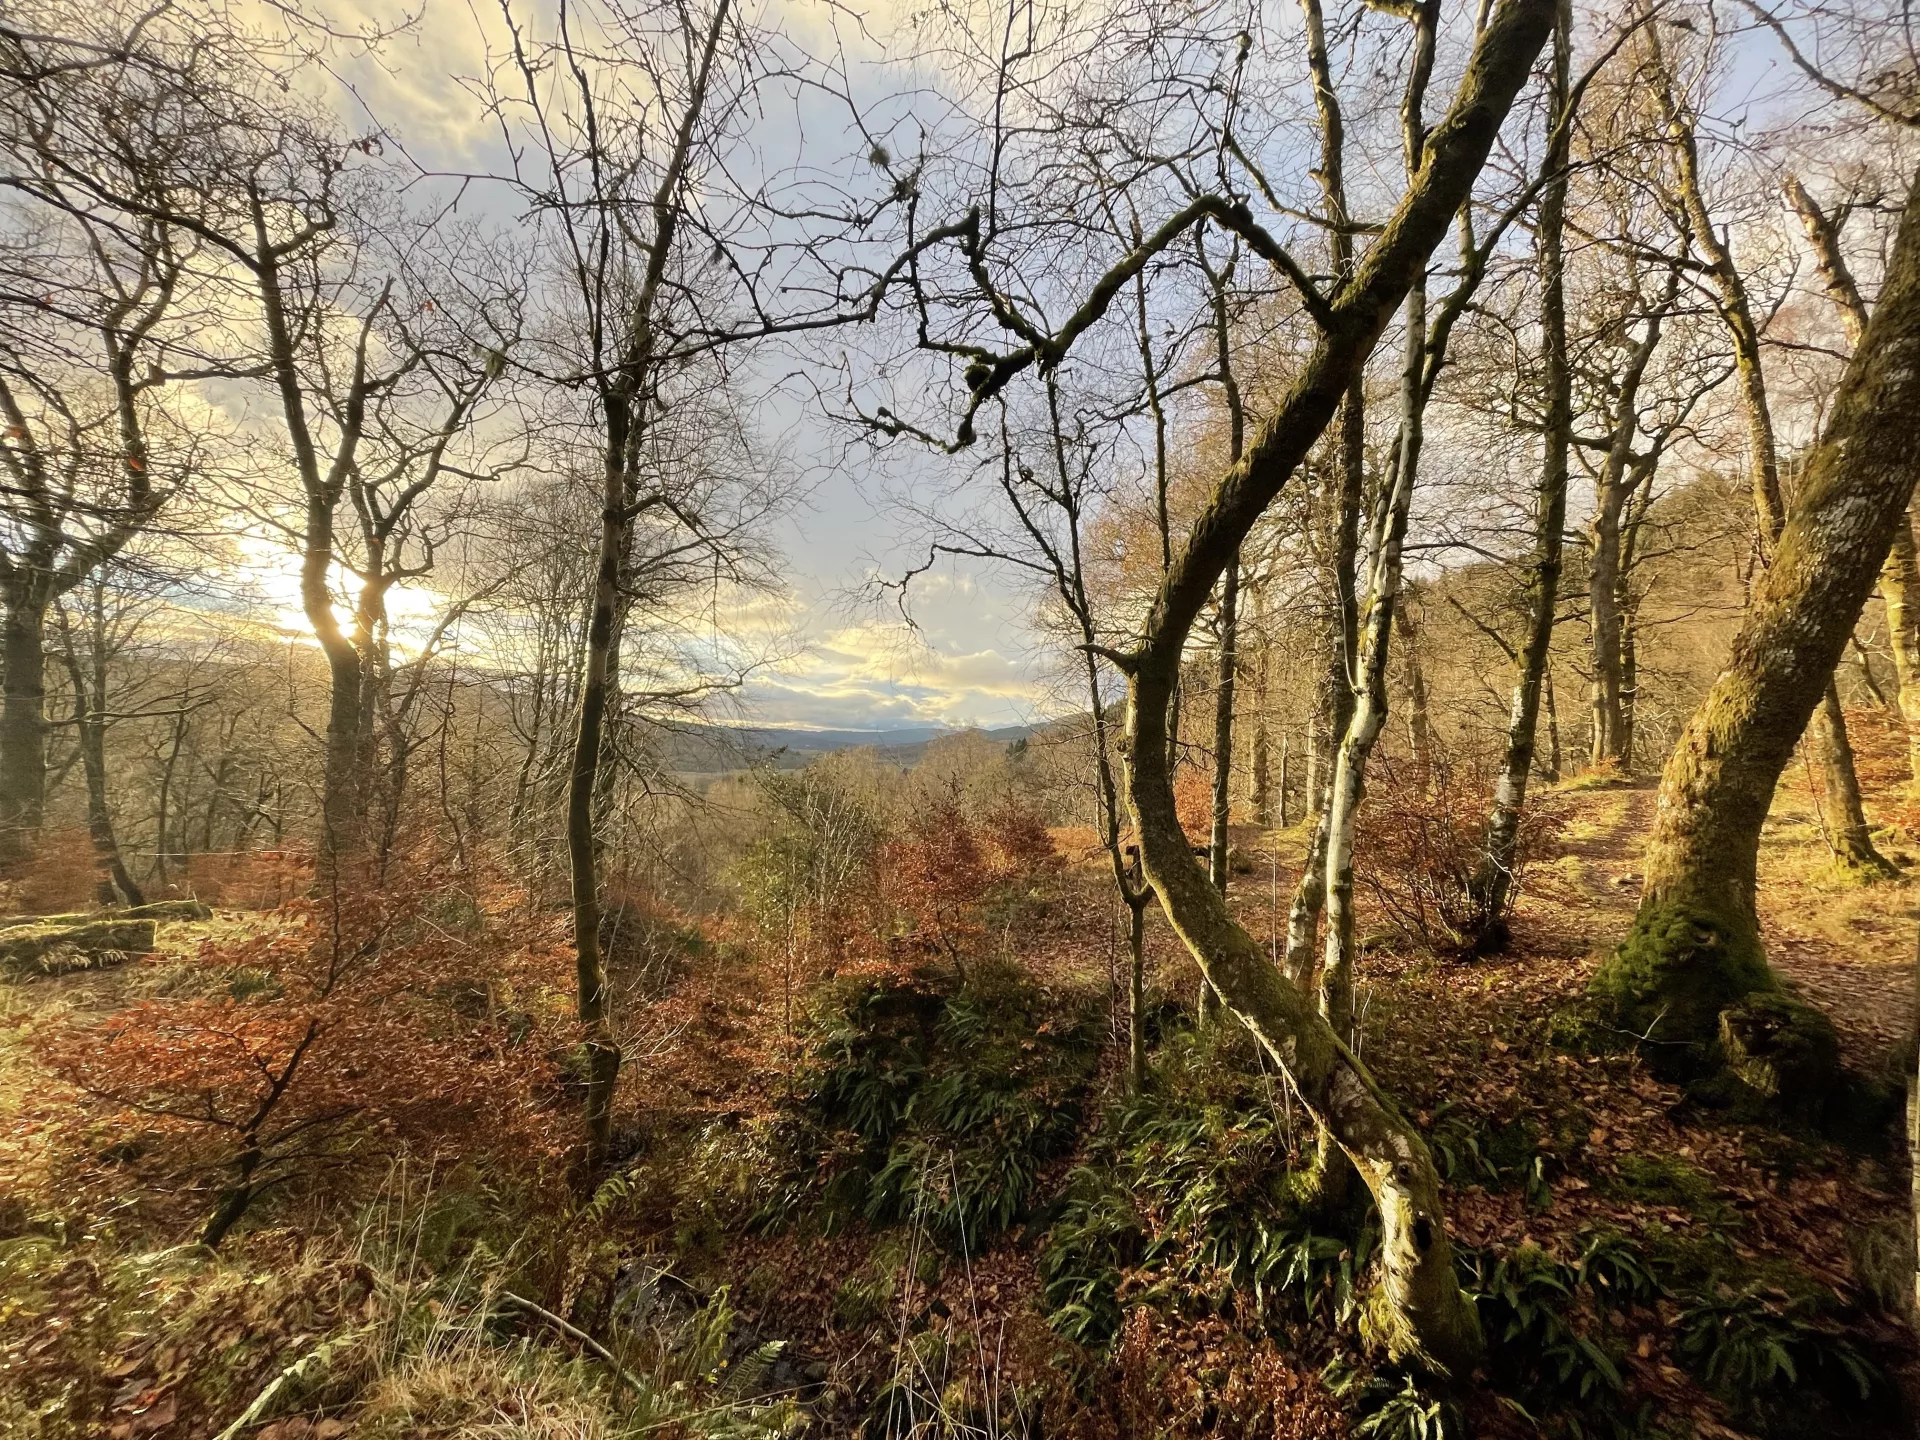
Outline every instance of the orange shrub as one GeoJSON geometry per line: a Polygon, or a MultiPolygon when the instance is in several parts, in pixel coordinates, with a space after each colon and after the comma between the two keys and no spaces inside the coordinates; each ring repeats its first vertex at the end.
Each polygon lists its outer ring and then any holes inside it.
{"type": "Polygon", "coordinates": [[[1064,862],[1042,817],[1036,810],[1010,798],[985,815],[981,840],[990,879],[1001,882],[1029,878],[1047,870],[1059,868],[1064,862]]]}
{"type": "Polygon", "coordinates": [[[114,1118],[175,1142],[178,1160],[203,1163],[218,1179],[219,1198],[203,1237],[215,1244],[260,1194],[323,1165],[401,1147],[525,1157],[548,1147],[541,1102],[556,1091],[548,1046],[536,1040],[537,1016],[514,1010],[480,963],[496,949],[453,928],[475,916],[447,905],[453,890],[415,873],[382,890],[354,887],[336,907],[314,899],[281,906],[271,929],[206,941],[194,962],[208,972],[198,994],[146,1000],[96,1025],[71,1025],[42,1040],[42,1055],[53,1071],[101,1103],[114,1118]]]}
{"type": "MultiPolygon", "coordinates": [[[[1472,885],[1480,864],[1494,779],[1491,765],[1459,760],[1437,751],[1425,767],[1377,754],[1370,767],[1368,797],[1359,814],[1355,847],[1356,878],[1404,938],[1434,953],[1457,954],[1476,951],[1504,934],[1505,914],[1488,916],[1472,885]]],[[[1557,797],[1538,787],[1531,792],[1520,825],[1509,905],[1522,891],[1527,873],[1557,823],[1557,797]]]]}
{"type": "Polygon", "coordinates": [[[887,897],[958,966],[961,948],[978,931],[971,910],[985,897],[991,878],[978,841],[956,797],[950,795],[932,802],[915,817],[906,835],[889,843],[882,854],[887,897]]]}
{"type": "Polygon", "coordinates": [[[47,830],[38,837],[32,855],[13,871],[4,889],[11,909],[24,914],[44,914],[70,912],[91,908],[95,903],[99,878],[90,837],[84,829],[47,830]]]}
{"type": "Polygon", "coordinates": [[[228,908],[258,910],[276,908],[306,893],[313,881],[312,856],[301,850],[265,850],[222,854],[197,854],[188,856],[185,892],[212,905],[228,908]]]}
{"type": "Polygon", "coordinates": [[[1202,851],[1210,844],[1212,821],[1212,776],[1199,767],[1189,764],[1180,766],[1176,769],[1174,788],[1177,817],[1190,845],[1202,851]]]}

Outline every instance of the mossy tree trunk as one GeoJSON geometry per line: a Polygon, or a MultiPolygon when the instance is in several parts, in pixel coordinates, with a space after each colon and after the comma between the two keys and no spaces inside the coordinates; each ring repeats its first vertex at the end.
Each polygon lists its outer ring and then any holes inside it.
{"type": "Polygon", "coordinates": [[[1171,924],[1225,1003],[1287,1075],[1306,1107],[1352,1161],[1378,1205],[1382,1225],[1381,1288],[1372,1314],[1375,1337],[1393,1353],[1414,1353],[1463,1375],[1481,1351],[1478,1321],[1455,1278],[1433,1163],[1417,1129],[1399,1113],[1305,995],[1272,964],[1264,948],[1237,923],[1191,851],[1178,819],[1167,742],[1168,721],[1185,646],[1218,581],[1250,532],[1330,424],[1393,312],[1409,292],[1461,206],[1553,22],[1553,0],[1505,0],[1479,38],[1451,112],[1429,137],[1426,159],[1381,235],[1332,302],[1314,351],[1236,465],[1222,476],[1161,583],[1134,650],[1121,658],[1128,676],[1127,797],[1140,836],[1144,869],[1171,924]]]}
{"type": "MultiPolygon", "coordinates": [[[[1750,481],[1756,512],[1762,561],[1773,563],[1786,520],[1773,421],[1762,359],[1762,338],[1742,272],[1707,206],[1701,174],[1695,122],[1660,46],[1658,27],[1646,30],[1653,48],[1655,90],[1677,163],[1680,197],[1692,229],[1691,239],[1703,258],[1732,348],[1750,449],[1750,481]]],[[[1845,722],[1836,702],[1823,721],[1833,739],[1818,747],[1828,791],[1844,809],[1860,809],[1860,789],[1850,746],[1844,738],[1845,722]]],[[[1863,824],[1857,829],[1829,828],[1835,863],[1869,878],[1891,872],[1892,868],[1875,850],[1863,824]]],[[[1836,650],[1814,695],[1831,685],[1831,671],[1839,658],[1836,650]]],[[[1887,551],[1877,551],[1876,566],[1887,551]]]]}
{"type": "Polygon", "coordinates": [[[1641,908],[1624,943],[1595,979],[1596,990],[1614,1004],[1624,1025],[1654,1041],[1697,1048],[1713,1044],[1719,1011],[1747,992],[1775,987],[1760,945],[1755,906],[1758,839],[1781,773],[1818,704],[1906,512],[1920,467],[1911,439],[1912,417],[1920,412],[1920,191],[1910,194],[1876,311],[1838,391],[1826,429],[1808,461],[1803,485],[1766,571],[1760,576],[1727,664],[1688,723],[1664,769],[1646,860],[1641,908]]]}
{"type": "Polygon", "coordinates": [[[1827,800],[1830,809],[1825,818],[1829,844],[1841,869],[1865,879],[1894,878],[1899,872],[1876,850],[1871,837],[1836,681],[1831,674],[1819,706],[1813,733],[1822,752],[1822,774],[1828,783],[1827,800]]]}

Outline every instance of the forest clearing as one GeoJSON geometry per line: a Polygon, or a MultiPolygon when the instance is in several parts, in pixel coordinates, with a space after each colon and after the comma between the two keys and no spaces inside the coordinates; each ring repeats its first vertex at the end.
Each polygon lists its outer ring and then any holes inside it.
{"type": "Polygon", "coordinates": [[[348,0],[10,0],[0,36],[0,1432],[40,1440],[835,1436],[871,1440],[1889,1437],[1920,1434],[1920,445],[1920,43],[1907,10],[1863,0],[759,0],[509,0],[392,14],[348,0]]]}

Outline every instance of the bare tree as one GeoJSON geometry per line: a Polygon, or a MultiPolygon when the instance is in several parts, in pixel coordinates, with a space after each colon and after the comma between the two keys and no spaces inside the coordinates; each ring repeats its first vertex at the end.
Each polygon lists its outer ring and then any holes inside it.
{"type": "Polygon", "coordinates": [[[164,196],[197,138],[184,116],[195,88],[209,83],[208,60],[155,37],[143,17],[108,15],[78,39],[0,26],[0,188],[21,203],[7,218],[19,227],[0,242],[0,470],[7,478],[7,499],[0,516],[0,651],[5,652],[0,704],[0,858],[19,858],[30,850],[44,816],[47,777],[46,624],[50,606],[90,578],[148,526],[197,465],[195,439],[163,402],[164,386],[198,369],[185,340],[205,302],[194,276],[195,240],[165,214],[164,196]]]}

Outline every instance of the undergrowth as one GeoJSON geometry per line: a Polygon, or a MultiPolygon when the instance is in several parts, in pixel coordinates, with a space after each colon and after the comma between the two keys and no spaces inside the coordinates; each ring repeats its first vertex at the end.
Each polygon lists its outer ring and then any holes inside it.
{"type": "Polygon", "coordinates": [[[528,1294],[525,1244],[505,1244],[475,1229],[473,1196],[452,1189],[383,1197],[339,1243],[310,1241],[289,1252],[273,1235],[220,1255],[196,1245],[148,1251],[119,1245],[108,1229],[71,1230],[49,1223],[0,1243],[0,1358],[10,1379],[0,1394],[0,1432],[43,1440],[153,1434],[243,1435],[282,1420],[276,1433],[394,1440],[430,1436],[590,1437],[599,1440],[667,1434],[737,1440],[794,1433],[802,1414],[794,1396],[772,1393],[767,1379],[780,1347],[742,1343],[726,1293],[661,1305],[641,1292],[660,1272],[639,1276],[628,1286],[615,1320],[586,1341],[559,1316],[560,1296],[528,1294]]]}
{"type": "Polygon", "coordinates": [[[1375,1242],[1370,1231],[1354,1242],[1317,1231],[1300,1212],[1293,1180],[1298,1138],[1281,1082],[1241,1056],[1222,1054],[1236,1039],[1217,1034],[1171,1036],[1144,1091],[1120,1098],[1104,1113],[1085,1162],[1074,1171],[1040,1262],[1045,1298],[1055,1330],[1084,1347],[1104,1348],[1118,1335],[1124,1303],[1181,1303],[1256,1321],[1276,1317],[1283,1301],[1297,1318],[1345,1325],[1355,1314],[1359,1285],[1375,1242]]]}
{"type": "Polygon", "coordinates": [[[1077,1133],[1097,1056],[1095,1031],[1086,1010],[1043,990],[1010,967],[977,963],[957,987],[946,976],[931,972],[863,978],[827,987],[816,999],[805,1032],[807,1051],[795,1099],[776,1131],[775,1144],[784,1154],[784,1175],[760,1215],[773,1226],[808,1218],[830,1232],[857,1218],[876,1226],[915,1222],[948,1250],[967,1251],[1028,1217],[1038,1200],[1043,1167],[1069,1149],[1077,1133]]]}

